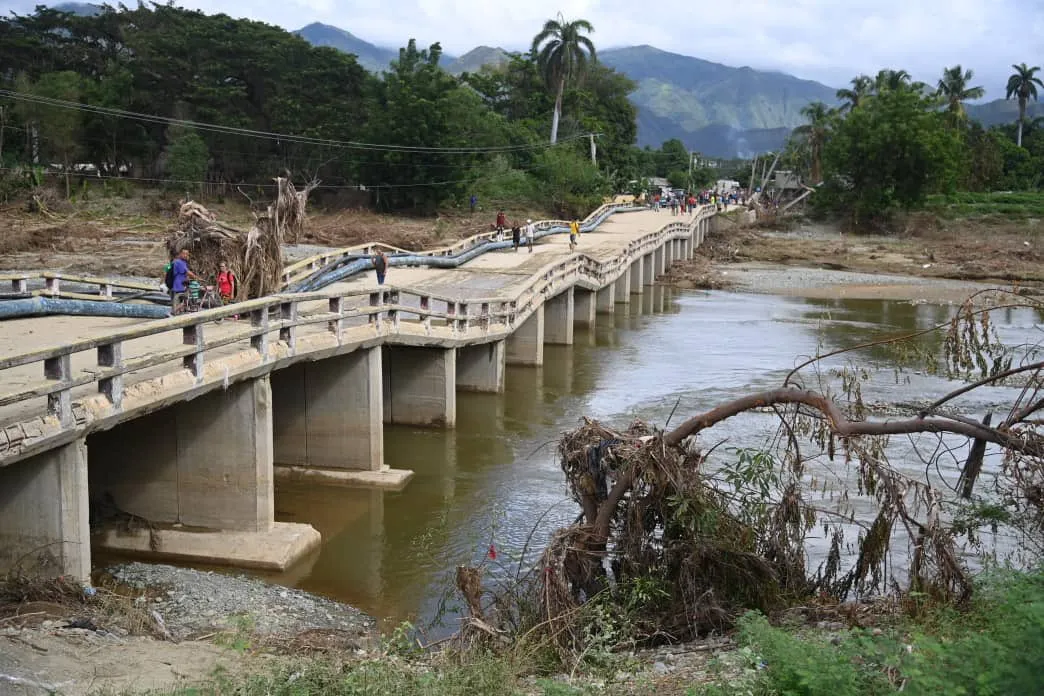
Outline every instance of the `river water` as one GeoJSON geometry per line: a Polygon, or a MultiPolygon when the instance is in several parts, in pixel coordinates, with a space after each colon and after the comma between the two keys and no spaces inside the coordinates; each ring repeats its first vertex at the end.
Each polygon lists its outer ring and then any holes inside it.
{"type": "MultiPolygon", "coordinates": [[[[742,394],[777,386],[799,358],[946,321],[953,309],[947,306],[880,300],[823,300],[718,292],[683,291],[656,286],[610,317],[600,315],[594,331],[576,331],[575,346],[546,346],[543,368],[508,367],[504,395],[458,393],[456,430],[438,430],[385,426],[385,464],[416,471],[406,490],[397,493],[281,484],[276,495],[277,520],[310,523],[322,533],[323,547],[314,555],[273,580],[338,598],[386,621],[427,621],[452,605],[441,605],[456,565],[486,558],[492,543],[503,565],[525,548],[540,549],[550,530],[571,522],[579,511],[569,499],[555,454],[557,438],[585,415],[622,428],[635,417],[662,427],[675,408],[674,423],[742,394]]],[[[913,401],[947,393],[955,385],[942,379],[913,373],[899,379],[886,368],[873,376],[862,389],[865,401],[913,401]]],[[[701,437],[705,447],[726,439],[726,446],[758,446],[775,431],[778,422],[770,415],[749,414],[722,423],[701,437]]],[[[994,314],[1004,341],[1039,340],[1044,318],[1027,309],[994,314]]],[[[978,415],[1012,396],[1013,389],[992,388],[960,403],[964,413],[978,415]]],[[[912,449],[916,443],[904,440],[889,445],[894,462],[906,463],[914,473],[923,468],[912,449]]],[[[855,354],[861,364],[888,367],[886,352],[874,349],[855,354]]],[[[940,462],[942,477],[956,479],[960,458],[940,462]]],[[[821,540],[810,539],[813,554],[825,547],[821,540]]]]}

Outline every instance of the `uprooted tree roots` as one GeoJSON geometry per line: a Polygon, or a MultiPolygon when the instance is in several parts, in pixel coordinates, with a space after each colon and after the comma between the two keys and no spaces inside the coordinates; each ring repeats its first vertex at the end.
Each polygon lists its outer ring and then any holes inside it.
{"type": "MultiPolygon", "coordinates": [[[[969,599],[973,585],[963,552],[976,546],[977,529],[1004,524],[1019,536],[1019,550],[1035,548],[1038,561],[1044,535],[1044,420],[1044,364],[1036,347],[1009,352],[997,341],[985,309],[974,309],[970,302],[948,323],[942,362],[937,347],[920,357],[937,373],[970,381],[908,419],[869,420],[859,389],[867,370],[845,369],[812,375],[818,389],[806,388],[799,369],[790,374],[781,388],[739,398],[692,418],[667,433],[637,421],[621,431],[589,419],[561,438],[558,451],[568,487],[581,512],[575,523],[554,533],[539,561],[513,591],[513,603],[497,597],[483,614],[476,577],[468,576],[468,607],[484,625],[510,626],[516,635],[548,641],[565,664],[576,664],[599,629],[594,607],[626,615],[629,642],[682,641],[727,628],[741,612],[755,608],[767,613],[815,597],[838,602],[893,590],[960,604],[969,599]],[[711,460],[694,437],[726,419],[752,411],[778,419],[777,435],[761,449],[730,449],[711,460]],[[942,411],[945,403],[965,392],[1016,377],[1023,379],[1024,390],[997,426],[942,411]],[[970,498],[986,444],[1003,460],[996,483],[973,501],[956,496],[933,464],[963,447],[968,453],[963,498],[970,498]],[[924,451],[921,476],[888,463],[888,438],[910,436],[914,451],[924,451]],[[819,564],[809,564],[807,539],[820,538],[819,564]],[[822,482],[831,476],[842,486],[829,491],[822,482]],[[851,501],[861,500],[858,516],[851,501]]],[[[1038,306],[1038,302],[1019,298],[1011,306],[1038,306]]]]}
{"type": "Polygon", "coordinates": [[[256,214],[254,223],[250,230],[243,231],[219,222],[213,213],[194,201],[182,203],[176,225],[167,240],[168,252],[173,255],[186,248],[192,253],[192,270],[205,278],[214,278],[222,261],[226,262],[239,279],[238,300],[254,298],[280,291],[283,266],[282,244],[297,242],[305,222],[307,197],[318,182],[311,183],[302,191],[297,191],[289,177],[276,177],[277,194],[275,202],[269,205],[264,213],[256,214]]]}

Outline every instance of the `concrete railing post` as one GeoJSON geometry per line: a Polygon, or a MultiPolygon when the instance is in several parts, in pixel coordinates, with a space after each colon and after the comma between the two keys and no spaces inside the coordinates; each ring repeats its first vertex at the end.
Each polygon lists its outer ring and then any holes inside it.
{"type": "MultiPolygon", "coordinates": [[[[71,425],[73,421],[71,394],[70,388],[66,387],[48,395],[48,403],[47,407],[48,413],[58,417],[63,426],[71,425]]],[[[45,359],[44,364],[45,378],[67,385],[71,380],[71,357],[67,352],[54,357],[45,359]]]]}
{"type": "MultiPolygon", "coordinates": [[[[121,369],[123,365],[123,358],[122,343],[116,342],[97,346],[97,363],[100,368],[121,369]]],[[[123,374],[99,379],[98,386],[99,392],[105,395],[116,411],[122,410],[123,388],[123,374]]]]}

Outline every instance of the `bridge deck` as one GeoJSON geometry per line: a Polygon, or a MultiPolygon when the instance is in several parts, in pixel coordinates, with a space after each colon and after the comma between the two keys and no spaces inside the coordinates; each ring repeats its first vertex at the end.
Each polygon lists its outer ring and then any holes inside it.
{"type": "MultiPolygon", "coordinates": [[[[514,300],[537,273],[556,260],[570,258],[567,235],[555,235],[539,240],[531,254],[526,248],[485,253],[456,269],[410,268],[390,268],[385,289],[407,290],[416,295],[428,294],[466,301],[471,298],[514,300]]],[[[86,317],[52,316],[5,321],[0,337],[0,359],[92,338],[101,338],[121,329],[141,324],[144,320],[86,317]]],[[[622,255],[629,244],[671,222],[688,222],[691,217],[664,212],[643,211],[613,215],[593,231],[582,234],[577,252],[600,262],[609,261],[622,255]]],[[[184,348],[180,333],[170,331],[123,342],[123,357],[125,361],[184,348]]],[[[38,384],[43,377],[40,362],[0,371],[0,381],[6,393],[38,384]]],[[[0,427],[43,414],[47,406],[46,396],[41,396],[0,407],[0,427]]],[[[326,288],[323,293],[333,296],[349,291],[364,292],[378,289],[374,274],[368,272],[326,288]]],[[[124,375],[124,386],[182,371],[180,361],[175,360],[124,375]]],[[[206,324],[206,340],[233,338],[250,330],[250,322],[241,320],[206,324]]],[[[71,379],[99,371],[95,352],[91,350],[71,354],[71,379]]],[[[250,337],[244,335],[241,339],[207,351],[207,359],[236,354],[250,348],[250,337]]],[[[71,390],[72,401],[97,394],[97,383],[91,382],[71,390]]],[[[298,312],[303,315],[328,311],[327,302],[320,301],[303,303],[298,312]]],[[[358,327],[361,339],[368,322],[367,315],[344,319],[346,328],[358,327]]],[[[298,335],[327,332],[326,323],[317,323],[302,329],[298,335]]],[[[363,294],[349,299],[360,307],[368,302],[368,296],[363,294]]],[[[271,340],[278,340],[278,332],[274,330],[271,340]]]]}

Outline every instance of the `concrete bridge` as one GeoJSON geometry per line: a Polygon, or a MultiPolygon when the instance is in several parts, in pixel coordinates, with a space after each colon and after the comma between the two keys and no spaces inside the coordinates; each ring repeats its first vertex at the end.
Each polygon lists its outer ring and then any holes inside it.
{"type": "MultiPolygon", "coordinates": [[[[282,570],[321,542],[311,525],[274,522],[274,479],[281,477],[331,484],[403,487],[412,473],[388,469],[383,462],[383,423],[454,428],[457,390],[503,392],[505,364],[541,366],[544,344],[572,344],[575,325],[591,325],[641,293],[673,261],[690,257],[707,232],[714,210],[708,205],[687,216],[648,211],[629,212],[612,204],[590,215],[612,214],[571,253],[563,234],[542,240],[533,250],[488,252],[455,269],[393,268],[384,287],[370,273],[316,292],[275,295],[201,313],[150,321],[62,316],[6,321],[0,346],[0,573],[15,568],[31,574],[89,577],[92,546],[148,556],[282,570]],[[118,522],[91,536],[89,514],[118,510],[118,522]]],[[[334,261],[354,249],[326,253],[287,268],[287,281],[334,261]]],[[[479,235],[453,247],[474,245],[490,235],[479,235]]]]}

